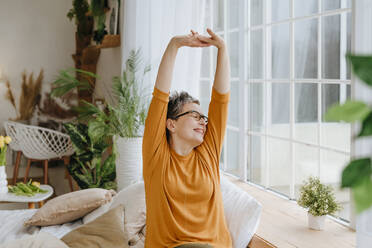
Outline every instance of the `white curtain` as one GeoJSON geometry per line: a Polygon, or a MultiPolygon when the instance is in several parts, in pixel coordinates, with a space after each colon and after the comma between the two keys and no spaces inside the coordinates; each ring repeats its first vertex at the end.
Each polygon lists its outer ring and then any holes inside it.
{"type": "MultiPolygon", "coordinates": [[[[129,52],[133,49],[141,49],[144,63],[151,65],[151,71],[145,79],[145,84],[151,91],[155,83],[158,68],[163,54],[171,38],[175,35],[188,34],[192,28],[200,33],[205,33],[205,0],[159,0],[155,1],[147,0],[124,0],[123,7],[122,52],[122,68],[125,68],[125,62],[128,57],[129,52]]],[[[176,61],[173,77],[171,91],[176,90],[184,90],[197,97],[199,93],[199,82],[201,59],[201,48],[184,48],[179,49],[176,61]]]]}

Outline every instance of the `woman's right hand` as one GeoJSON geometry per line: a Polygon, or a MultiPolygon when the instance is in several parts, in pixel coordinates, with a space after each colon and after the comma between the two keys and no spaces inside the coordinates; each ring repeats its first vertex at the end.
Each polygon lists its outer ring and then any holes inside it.
{"type": "Polygon", "coordinates": [[[206,47],[211,46],[211,44],[204,42],[199,39],[198,38],[198,33],[191,30],[191,33],[187,35],[183,35],[175,36],[171,39],[171,43],[174,43],[177,47],[178,48],[185,46],[190,47],[206,47]]]}

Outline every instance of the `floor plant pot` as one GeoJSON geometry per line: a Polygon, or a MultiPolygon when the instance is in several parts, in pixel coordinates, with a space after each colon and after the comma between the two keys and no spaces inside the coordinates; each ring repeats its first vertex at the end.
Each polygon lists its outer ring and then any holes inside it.
{"type": "Polygon", "coordinates": [[[0,194],[5,193],[9,192],[8,191],[7,183],[6,166],[2,165],[0,165],[0,194]]]}
{"type": "Polygon", "coordinates": [[[310,229],[317,230],[324,230],[324,225],[326,217],[326,215],[319,216],[315,216],[311,214],[308,211],[308,225],[310,229]]]}
{"type": "Polygon", "coordinates": [[[122,138],[120,137],[115,139],[117,147],[116,169],[117,189],[119,191],[134,183],[139,182],[142,178],[142,137],[134,138],[122,138]]]}

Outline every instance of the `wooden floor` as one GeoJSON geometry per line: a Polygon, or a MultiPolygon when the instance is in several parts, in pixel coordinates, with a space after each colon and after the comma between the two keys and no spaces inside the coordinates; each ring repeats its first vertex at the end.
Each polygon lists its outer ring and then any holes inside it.
{"type": "Polygon", "coordinates": [[[279,248],[293,248],[297,247],[302,248],[332,248],[330,247],[345,248],[356,247],[356,233],[352,230],[328,218],[326,221],[324,231],[317,231],[308,229],[307,224],[307,215],[306,211],[295,203],[282,198],[266,191],[250,185],[228,176],[229,179],[241,188],[245,190],[262,204],[262,212],[260,224],[256,234],[279,248]]]}

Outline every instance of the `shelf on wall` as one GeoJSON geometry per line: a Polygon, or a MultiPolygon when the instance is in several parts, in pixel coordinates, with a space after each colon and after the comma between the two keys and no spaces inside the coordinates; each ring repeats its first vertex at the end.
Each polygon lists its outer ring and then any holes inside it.
{"type": "Polygon", "coordinates": [[[101,44],[96,47],[101,48],[110,48],[119,47],[120,45],[120,35],[105,35],[101,44]]]}

